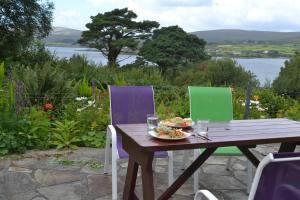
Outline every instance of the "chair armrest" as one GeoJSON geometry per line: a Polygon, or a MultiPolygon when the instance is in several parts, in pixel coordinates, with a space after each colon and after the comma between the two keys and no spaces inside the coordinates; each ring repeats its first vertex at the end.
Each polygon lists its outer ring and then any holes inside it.
{"type": "Polygon", "coordinates": [[[117,135],[116,130],[113,125],[108,125],[107,130],[107,137],[108,135],[111,139],[112,151],[112,158],[113,160],[119,158],[119,156],[117,150],[117,135]]]}
{"type": "Polygon", "coordinates": [[[210,191],[206,190],[199,190],[195,195],[194,200],[205,200],[201,198],[205,197],[207,200],[218,200],[210,191]]]}

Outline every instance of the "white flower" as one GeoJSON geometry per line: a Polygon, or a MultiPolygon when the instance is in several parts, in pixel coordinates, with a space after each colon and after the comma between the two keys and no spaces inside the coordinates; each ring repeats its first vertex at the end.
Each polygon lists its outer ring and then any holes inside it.
{"type": "Polygon", "coordinates": [[[75,100],[78,101],[86,100],[88,98],[86,97],[76,97],[75,100]]]}
{"type": "Polygon", "coordinates": [[[94,104],[95,102],[95,100],[91,101],[88,101],[88,105],[90,106],[94,104]]]}
{"type": "Polygon", "coordinates": [[[252,104],[254,104],[258,105],[259,103],[259,101],[250,100],[251,105],[252,104]]]}

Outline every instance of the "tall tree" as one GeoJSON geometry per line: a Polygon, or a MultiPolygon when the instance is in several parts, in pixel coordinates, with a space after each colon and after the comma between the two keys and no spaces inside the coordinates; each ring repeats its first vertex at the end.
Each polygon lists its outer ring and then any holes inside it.
{"type": "Polygon", "coordinates": [[[139,55],[143,57],[146,60],[157,64],[161,69],[163,73],[166,73],[167,69],[173,68],[174,69],[179,66],[184,64],[196,62],[207,59],[208,57],[204,51],[204,49],[206,42],[194,35],[186,33],[183,29],[177,26],[171,26],[169,27],[164,27],[160,29],[155,30],[151,39],[148,39],[140,50],[139,55]]]}
{"type": "Polygon", "coordinates": [[[43,2],[42,0],[0,0],[0,59],[4,58],[18,55],[23,49],[27,47],[34,38],[42,38],[48,35],[51,29],[52,16],[54,7],[53,3],[47,1],[43,2]]]}
{"type": "Polygon", "coordinates": [[[101,13],[91,17],[92,22],[85,25],[89,29],[83,32],[81,39],[78,41],[83,44],[87,44],[91,47],[95,48],[101,51],[104,56],[108,59],[108,65],[111,67],[117,66],[117,59],[118,55],[126,49],[136,50],[140,41],[146,39],[150,37],[153,29],[159,27],[158,23],[154,21],[148,21],[146,20],[141,22],[133,21],[138,17],[135,13],[127,8],[121,9],[115,9],[109,12],[101,13]]]}

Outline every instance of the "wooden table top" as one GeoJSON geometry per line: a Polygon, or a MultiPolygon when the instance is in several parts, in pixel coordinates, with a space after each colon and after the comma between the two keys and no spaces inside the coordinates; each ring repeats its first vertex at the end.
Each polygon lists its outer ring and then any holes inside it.
{"type": "Polygon", "coordinates": [[[235,120],[225,123],[214,122],[209,124],[208,136],[211,140],[210,141],[192,136],[186,139],[174,141],[169,141],[157,139],[150,136],[147,132],[147,124],[118,124],[116,127],[120,134],[145,149],[149,151],[178,150],[187,149],[203,148],[229,146],[242,146],[262,144],[272,143],[293,142],[300,142],[300,122],[295,121],[284,118],[278,118],[276,119],[243,120],[235,120]]]}

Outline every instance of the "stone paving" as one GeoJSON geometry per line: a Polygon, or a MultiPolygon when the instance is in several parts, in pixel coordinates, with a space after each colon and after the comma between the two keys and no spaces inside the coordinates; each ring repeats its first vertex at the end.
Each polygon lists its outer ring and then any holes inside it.
{"type": "MultiPolygon", "coordinates": [[[[104,162],[104,149],[80,148],[78,150],[72,151],[58,151],[54,150],[42,151],[30,151],[25,154],[10,156],[0,160],[0,200],[106,200],[111,199],[111,175],[103,174],[103,167],[99,164],[104,162]]],[[[238,156],[233,157],[229,172],[225,168],[228,157],[220,156],[213,156],[206,162],[200,170],[200,179],[199,188],[211,190],[220,200],[240,200],[247,199],[246,188],[246,175],[245,158],[238,156]]],[[[158,159],[154,175],[156,191],[157,195],[161,194],[167,186],[167,161],[164,159],[158,159]]],[[[193,199],[192,184],[192,178],[183,185],[173,197],[173,199],[184,200],[193,199]]],[[[127,160],[119,161],[119,180],[118,187],[120,197],[122,194],[122,190],[126,172],[127,160]]],[[[268,152],[273,152],[278,150],[278,145],[262,145],[254,149],[254,153],[261,158],[268,152]]],[[[181,173],[182,157],[182,150],[175,153],[174,164],[176,177],[181,173]]],[[[136,190],[137,195],[141,196],[142,187],[139,175],[136,190]]]]}

